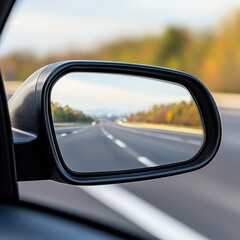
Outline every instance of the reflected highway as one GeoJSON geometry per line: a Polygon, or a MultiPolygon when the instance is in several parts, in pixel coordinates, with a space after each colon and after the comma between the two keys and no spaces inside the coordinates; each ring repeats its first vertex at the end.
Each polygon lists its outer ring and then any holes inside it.
{"type": "MultiPolygon", "coordinates": [[[[157,239],[156,235],[156,231],[160,232],[166,229],[165,222],[160,218],[156,229],[147,228],[145,224],[150,223],[153,225],[156,221],[156,215],[153,215],[158,211],[162,211],[173,218],[209,239],[224,240],[228,239],[235,240],[239,240],[240,230],[240,173],[240,111],[228,110],[220,110],[223,126],[223,137],[221,146],[218,153],[213,161],[204,168],[197,171],[172,177],[133,183],[114,185],[132,194],[137,198],[143,201],[155,209],[151,218],[149,208],[140,207],[136,204],[138,219],[134,219],[130,214],[129,199],[124,194],[116,195],[114,191],[105,194],[106,197],[117,196],[119,199],[121,208],[124,206],[129,207],[129,211],[120,211],[117,205],[110,204],[100,199],[98,195],[91,194],[85,189],[58,183],[51,181],[36,181],[19,183],[20,197],[25,200],[55,207],[77,214],[82,214],[100,221],[108,223],[140,235],[145,239],[157,239]],[[139,219],[143,219],[146,223],[139,226],[139,219]],[[141,214],[147,209],[147,214],[143,218],[141,214]],[[128,217],[125,213],[129,213],[128,217]]],[[[115,137],[118,137],[134,150],[141,154],[140,149],[136,149],[134,145],[130,144],[127,137],[123,139],[116,135],[118,128],[105,127],[104,128],[115,137]]],[[[174,232],[175,226],[170,221],[168,232],[174,232]]],[[[145,135],[135,134],[138,139],[142,139],[145,135]]],[[[149,159],[156,160],[153,155],[146,155],[149,159]]],[[[101,133],[101,135],[104,141],[110,140],[101,133]]],[[[170,141],[175,148],[177,141],[170,141]]],[[[177,234],[173,239],[179,239],[177,234]]],[[[119,146],[117,149],[124,151],[119,146]]],[[[92,189],[92,187],[87,187],[87,189],[92,189]]]]}
{"type": "Polygon", "coordinates": [[[74,127],[70,128],[56,128],[56,135],[63,158],[71,170],[82,172],[95,172],[134,169],[139,168],[152,167],[174,163],[188,160],[195,156],[202,145],[203,139],[203,135],[197,134],[176,132],[163,130],[126,127],[117,124],[111,120],[102,119],[99,124],[94,126],[88,125],[82,126],[78,128],[74,127]]]}

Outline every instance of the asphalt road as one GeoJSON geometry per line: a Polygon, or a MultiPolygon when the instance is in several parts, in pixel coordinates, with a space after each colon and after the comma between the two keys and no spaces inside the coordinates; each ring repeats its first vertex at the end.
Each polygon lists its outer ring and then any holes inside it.
{"type": "Polygon", "coordinates": [[[119,125],[112,121],[104,119],[94,126],[88,125],[82,126],[78,128],[56,128],[56,133],[59,145],[63,158],[72,170],[80,172],[99,172],[119,170],[124,170],[140,168],[152,167],[185,161],[191,159],[198,152],[202,145],[203,139],[203,135],[190,133],[177,132],[162,130],[126,127],[119,125]]]}
{"type": "MultiPolygon", "coordinates": [[[[206,167],[198,171],[177,176],[155,180],[116,185],[118,189],[126,190],[121,197],[113,186],[112,193],[103,188],[102,192],[106,191],[105,198],[110,197],[111,193],[119,197],[120,205],[112,200],[101,198],[98,191],[91,187],[81,188],[57,183],[50,181],[28,182],[19,184],[21,198],[73,212],[76,214],[83,214],[134,232],[142,236],[147,239],[153,239],[159,237],[158,233],[165,230],[169,227],[168,232],[174,232],[177,226],[174,221],[168,221],[169,226],[167,226],[160,214],[165,213],[173,219],[180,222],[209,239],[239,239],[240,233],[240,143],[240,111],[226,110],[222,110],[221,113],[223,125],[223,139],[219,152],[213,161],[206,167]],[[122,207],[129,206],[131,201],[135,201],[139,220],[130,215],[132,211],[121,211],[122,207]],[[156,216],[163,222],[158,222],[155,215],[150,210],[160,213],[156,216]],[[156,221],[158,224],[158,229],[150,228],[156,221]],[[140,202],[136,199],[141,199],[144,204],[140,205],[140,202]],[[130,197],[126,193],[130,193],[130,197]],[[145,210],[143,206],[147,206],[145,210]]],[[[120,139],[130,147],[141,154],[139,149],[135,149],[128,141],[128,137],[120,139]]],[[[118,130],[110,127],[104,129],[114,136],[118,130]]],[[[148,157],[152,160],[156,160],[153,155],[148,157]]],[[[183,239],[176,236],[174,239],[183,239]]],[[[165,239],[171,239],[166,236],[165,239]]],[[[138,139],[142,139],[139,135],[138,139]]],[[[131,205],[133,209],[135,205],[131,205]]]]}

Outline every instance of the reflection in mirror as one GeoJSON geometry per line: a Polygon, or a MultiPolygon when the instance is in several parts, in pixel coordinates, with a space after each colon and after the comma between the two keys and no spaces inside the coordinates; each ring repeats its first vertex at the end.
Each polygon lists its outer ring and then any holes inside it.
{"type": "Polygon", "coordinates": [[[61,77],[53,87],[51,95],[51,110],[56,137],[62,157],[69,168],[76,172],[102,172],[135,169],[160,166],[186,161],[194,157],[198,152],[203,144],[204,138],[204,133],[198,109],[188,90],[182,86],[155,79],[120,74],[100,73],[74,72],[61,77]]]}

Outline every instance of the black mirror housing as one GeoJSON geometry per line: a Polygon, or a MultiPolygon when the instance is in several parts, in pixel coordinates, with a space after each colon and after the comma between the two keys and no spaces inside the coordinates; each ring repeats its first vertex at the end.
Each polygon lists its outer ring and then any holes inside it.
{"type": "Polygon", "coordinates": [[[201,81],[190,75],[185,73],[169,69],[158,67],[124,63],[88,61],[67,61],[52,64],[42,68],[28,78],[12,97],[9,101],[9,109],[13,132],[16,155],[17,175],[19,181],[49,179],[71,184],[86,185],[127,182],[134,181],[158,178],[179,174],[196,170],[208,164],[213,158],[217,152],[221,141],[221,123],[219,113],[213,98],[208,90],[201,81]],[[51,115],[50,98],[52,88],[59,78],[69,73],[78,71],[83,72],[109,73],[118,74],[125,74],[163,80],[170,83],[180,84],[186,88],[191,94],[196,103],[202,119],[205,136],[205,139],[200,151],[190,160],[166,166],[160,166],[144,169],[137,169],[120,171],[88,173],[78,173],[71,170],[67,167],[62,158],[57,144],[51,115]]]}

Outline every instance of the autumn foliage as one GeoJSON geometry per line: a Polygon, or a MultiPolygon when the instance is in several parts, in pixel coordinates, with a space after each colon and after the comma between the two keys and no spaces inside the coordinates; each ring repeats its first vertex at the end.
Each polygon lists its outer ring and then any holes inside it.
{"type": "Polygon", "coordinates": [[[178,103],[167,104],[155,105],[153,107],[146,111],[141,111],[130,115],[127,120],[132,123],[140,123],[161,124],[165,124],[179,126],[183,126],[200,128],[202,126],[201,121],[198,110],[194,101],[186,102],[187,101],[182,101],[178,103]]]}
{"type": "Polygon", "coordinates": [[[53,121],[56,123],[75,122],[73,123],[90,123],[95,120],[90,116],[85,114],[81,111],[72,109],[72,108],[67,105],[66,106],[62,106],[58,103],[52,103],[51,106],[53,121]]]}
{"type": "Polygon", "coordinates": [[[116,42],[110,43],[101,47],[94,52],[88,53],[83,53],[76,50],[49,56],[39,59],[32,54],[20,53],[13,53],[0,59],[0,65],[5,80],[17,80],[24,81],[28,76],[41,67],[50,63],[58,61],[73,59],[118,61],[123,62],[130,62],[154,65],[181,70],[194,75],[199,78],[209,87],[211,91],[240,93],[240,11],[237,11],[230,17],[223,20],[221,24],[214,29],[208,30],[204,32],[194,33],[188,29],[177,27],[168,27],[165,31],[153,36],[149,36],[133,39],[122,39],[116,42]]]}

